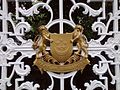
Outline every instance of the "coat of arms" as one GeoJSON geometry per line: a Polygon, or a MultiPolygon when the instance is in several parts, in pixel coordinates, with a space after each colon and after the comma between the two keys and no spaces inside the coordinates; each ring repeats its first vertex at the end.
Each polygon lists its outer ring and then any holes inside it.
{"type": "Polygon", "coordinates": [[[70,41],[72,38],[72,34],[71,33],[69,34],[50,34],[50,37],[53,41],[54,42],[50,43],[50,50],[52,55],[55,59],[61,63],[63,63],[68,59],[70,59],[68,58],[72,55],[73,49],[73,43],[70,42],[70,41]]]}
{"type": "Polygon", "coordinates": [[[87,64],[89,64],[88,56],[88,52],[87,50],[88,46],[87,41],[85,35],[81,34],[83,33],[83,27],[80,25],[76,25],[73,32],[71,33],[58,34],[56,33],[50,33],[44,25],[43,25],[39,27],[39,32],[41,35],[36,36],[35,41],[34,39],[33,49],[37,49],[36,56],[36,60],[35,58],[34,65],[35,65],[41,70],[61,73],[74,71],[79,70],[83,70],[87,64]],[[75,52],[73,49],[73,43],[77,46],[77,50],[75,52]],[[47,51],[46,49],[47,45],[50,45],[50,51],[47,51]]]}

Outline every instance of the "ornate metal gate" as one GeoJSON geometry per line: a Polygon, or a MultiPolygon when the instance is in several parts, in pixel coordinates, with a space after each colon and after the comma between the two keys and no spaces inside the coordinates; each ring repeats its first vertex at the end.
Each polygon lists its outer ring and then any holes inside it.
{"type": "MultiPolygon", "coordinates": [[[[55,0],[47,0],[43,2],[35,0],[28,1],[30,0],[0,0],[0,70],[1,74],[0,81],[0,89],[3,90],[27,90],[41,90],[39,89],[41,85],[39,83],[35,83],[30,79],[26,79],[31,73],[33,68],[31,63],[29,63],[31,59],[35,54],[35,52],[32,48],[33,41],[30,39],[26,40],[22,37],[26,34],[24,33],[30,31],[30,24],[25,20],[25,16],[27,17],[32,16],[39,13],[37,9],[41,6],[50,12],[50,19],[46,26],[48,29],[54,25],[59,24],[59,33],[62,34],[64,33],[64,23],[72,27],[76,25],[75,21],[73,19],[72,14],[75,10],[79,8],[83,8],[84,10],[82,13],[91,17],[95,18],[96,20],[92,25],[91,27],[93,31],[91,32],[97,32],[98,37],[100,38],[94,39],[90,39],[88,42],[89,46],[88,51],[89,49],[89,56],[91,57],[91,61],[96,60],[96,64],[92,65],[91,72],[92,70],[98,79],[94,79],[84,82],[85,90],[119,90],[120,88],[120,35],[119,31],[120,27],[120,19],[119,0],[87,0],[87,3],[83,2],[83,0],[67,0],[67,2],[71,2],[73,4],[72,5],[69,12],[69,19],[64,19],[64,13],[63,11],[67,8],[64,8],[64,0],[57,0],[59,4],[59,18],[55,19],[54,16],[56,14],[53,10],[50,4],[50,2],[55,0]],[[15,13],[14,11],[15,16],[15,20],[13,20],[11,11],[10,13],[9,11],[10,9],[8,4],[13,1],[15,5],[15,13]],[[23,2],[35,2],[35,4],[28,9],[26,9],[24,5],[23,7],[20,3],[23,2]],[[98,10],[93,9],[89,3],[91,3],[94,2],[100,3],[100,6],[98,10]],[[108,2],[112,4],[111,12],[107,11],[107,9],[106,5],[108,2]],[[113,84],[113,88],[108,88],[113,84]],[[23,60],[26,58],[27,62],[23,60]],[[99,58],[97,59],[94,58],[99,58]]],[[[73,82],[75,77],[77,73],[77,71],[65,74],[60,74],[49,72],[47,72],[51,80],[51,85],[45,90],[53,90],[54,86],[57,83],[54,83],[54,78],[60,79],[60,90],[64,90],[65,88],[64,83],[65,79],[70,78],[69,84],[70,83],[71,90],[82,90],[77,87],[76,87],[73,82]]],[[[87,74],[89,77],[89,72],[87,74]]],[[[47,49],[49,50],[49,46],[47,49]]],[[[76,49],[76,47],[73,48],[76,49]]]]}

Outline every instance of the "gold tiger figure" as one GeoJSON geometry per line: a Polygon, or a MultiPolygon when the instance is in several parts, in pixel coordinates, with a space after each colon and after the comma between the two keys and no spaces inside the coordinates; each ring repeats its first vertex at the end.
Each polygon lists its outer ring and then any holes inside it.
{"type": "Polygon", "coordinates": [[[76,25],[73,32],[73,40],[72,38],[71,42],[76,42],[77,43],[78,51],[74,53],[79,54],[81,54],[79,53],[83,51],[84,53],[84,57],[88,58],[86,57],[88,57],[88,53],[87,49],[88,47],[87,40],[85,36],[85,35],[82,34],[84,29],[81,25],[76,25]]]}
{"type": "Polygon", "coordinates": [[[73,32],[72,33],[72,39],[70,40],[72,43],[75,42],[77,46],[78,50],[74,53],[75,54],[71,56],[65,63],[65,64],[69,64],[77,61],[81,59],[82,58],[86,58],[87,60],[88,56],[88,52],[87,49],[88,47],[87,40],[85,36],[85,35],[82,34],[84,29],[81,25],[76,25],[73,32]]]}

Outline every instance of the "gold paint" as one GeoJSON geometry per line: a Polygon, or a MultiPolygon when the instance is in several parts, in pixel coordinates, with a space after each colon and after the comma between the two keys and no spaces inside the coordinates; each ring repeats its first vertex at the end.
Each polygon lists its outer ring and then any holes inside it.
{"type": "Polygon", "coordinates": [[[38,48],[38,52],[36,54],[36,58],[34,62],[34,66],[35,64],[40,70],[40,71],[42,70],[54,72],[62,73],[74,71],[80,70],[82,71],[85,67],[86,65],[90,63],[88,59],[88,52],[87,50],[88,46],[87,41],[85,35],[83,35],[83,32],[84,28],[80,25],[76,25],[73,32],[71,33],[60,34],[52,33],[48,32],[47,28],[43,25],[39,27],[39,33],[41,34],[41,38],[40,35],[36,36],[36,37],[34,41],[33,48],[36,49],[38,48]],[[46,44],[49,43],[50,43],[50,53],[46,51],[46,44]],[[73,43],[76,43],[76,45],[78,48],[78,49],[75,53],[73,50],[73,43]],[[62,66],[61,64],[62,62],[62,66]]]}
{"type": "Polygon", "coordinates": [[[76,42],[77,43],[78,51],[75,53],[80,54],[80,50],[81,51],[83,52],[85,57],[88,57],[88,51],[87,50],[88,46],[85,35],[82,34],[84,29],[81,25],[76,25],[74,31],[72,32],[73,36],[73,37],[71,41],[72,42],[76,42]]]}
{"type": "Polygon", "coordinates": [[[46,62],[42,59],[37,59],[34,61],[34,65],[36,65],[41,71],[41,68],[45,71],[57,72],[58,73],[63,73],[75,71],[82,70],[86,67],[85,66],[89,64],[89,60],[85,58],[81,59],[83,60],[79,60],[71,64],[63,65],[59,65],[53,64],[46,62]]]}
{"type": "Polygon", "coordinates": [[[62,63],[66,61],[68,59],[70,59],[68,58],[72,55],[73,49],[73,47],[71,46],[73,46],[71,42],[70,41],[72,38],[72,34],[51,34],[50,37],[53,41],[54,42],[50,43],[50,50],[53,57],[57,60],[62,63]]]}

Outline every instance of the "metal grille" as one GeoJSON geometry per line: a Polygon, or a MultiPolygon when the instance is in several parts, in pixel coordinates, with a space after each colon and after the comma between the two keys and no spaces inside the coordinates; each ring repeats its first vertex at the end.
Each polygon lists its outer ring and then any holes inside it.
{"type": "MultiPolygon", "coordinates": [[[[28,78],[27,77],[33,73],[32,64],[27,62],[32,62],[32,56],[33,58],[36,52],[31,48],[33,43],[32,39],[25,40],[24,38],[25,32],[29,32],[31,28],[30,23],[26,22],[25,17],[34,16],[35,13],[36,15],[40,13],[37,9],[40,7],[45,8],[50,14],[50,19],[46,25],[48,29],[53,26],[59,23],[59,27],[58,32],[61,34],[65,33],[64,32],[64,24],[66,24],[72,27],[73,27],[77,24],[76,23],[73,19],[72,15],[77,9],[82,8],[84,9],[82,13],[87,16],[95,18],[95,21],[91,24],[92,32],[96,32],[98,37],[97,39],[91,38],[88,42],[89,46],[88,51],[89,49],[89,55],[91,58],[91,62],[95,61],[96,63],[93,64],[91,69],[94,73],[93,75],[97,77],[97,79],[93,79],[93,78],[88,81],[88,80],[85,82],[83,87],[87,90],[119,90],[120,88],[120,35],[119,31],[120,27],[120,19],[120,15],[119,0],[88,0],[85,2],[77,0],[69,0],[66,2],[71,2],[71,7],[69,8],[69,12],[68,19],[64,19],[64,11],[67,7],[64,6],[64,0],[58,0],[59,6],[58,10],[59,14],[58,13],[59,18],[55,18],[57,13],[53,12],[53,8],[52,8],[50,3],[55,0],[47,0],[44,2],[39,1],[35,0],[29,1],[31,0],[0,0],[0,70],[1,74],[0,81],[0,89],[3,90],[40,90],[40,83],[35,83],[28,78]],[[28,1],[29,3],[34,2],[35,4],[27,9],[19,3],[24,2],[28,1]],[[9,3],[12,2],[15,4],[14,9],[15,19],[12,18],[13,13],[9,12],[10,8],[9,7],[9,3]],[[97,8],[99,9],[94,9],[90,4],[95,2],[99,3],[100,7],[97,8]],[[111,12],[107,11],[106,3],[111,3],[112,7],[111,12]],[[109,85],[110,86],[114,85],[114,89],[109,88],[109,85]],[[28,61],[24,61],[24,59],[26,60],[28,61]]],[[[68,78],[70,78],[69,82],[71,89],[72,90],[82,90],[77,88],[79,88],[74,85],[74,80],[78,73],[76,71],[71,73],[63,74],[58,74],[50,72],[47,72],[47,77],[49,77],[51,86],[50,84],[46,90],[53,90],[54,87],[56,83],[55,82],[54,78],[56,78],[61,81],[60,82],[60,87],[56,90],[64,90],[65,88],[65,83],[64,81],[68,78]]],[[[89,77],[90,72],[89,72],[85,74],[88,75],[89,77]]],[[[47,49],[49,50],[49,46],[47,49]]],[[[75,46],[74,49],[76,49],[75,46]]]]}

